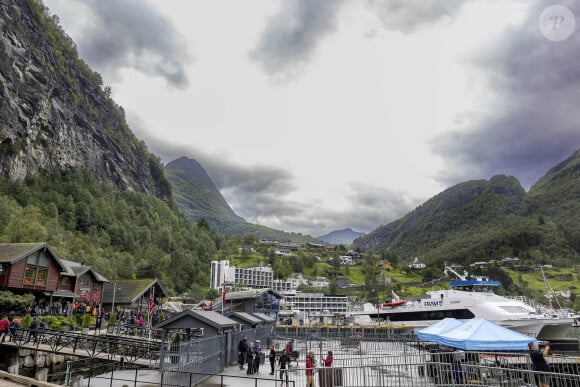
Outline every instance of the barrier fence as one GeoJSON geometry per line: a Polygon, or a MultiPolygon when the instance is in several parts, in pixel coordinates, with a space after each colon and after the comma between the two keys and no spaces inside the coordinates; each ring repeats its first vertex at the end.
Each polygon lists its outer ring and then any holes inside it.
{"type": "Polygon", "coordinates": [[[248,341],[262,340],[264,357],[268,354],[268,344],[274,344],[279,352],[292,337],[298,355],[288,371],[289,386],[306,386],[305,355],[312,350],[315,354],[318,366],[314,374],[316,385],[321,387],[342,386],[360,387],[367,386],[430,386],[467,385],[519,387],[535,386],[540,377],[544,378],[550,386],[580,386],[580,357],[572,355],[552,355],[548,360],[552,372],[543,374],[532,370],[528,353],[435,351],[435,347],[419,343],[415,337],[403,331],[392,331],[388,333],[367,331],[357,335],[358,331],[339,334],[329,331],[313,330],[299,334],[293,331],[283,330],[270,337],[270,328],[257,328],[204,339],[196,339],[180,343],[166,344],[160,370],[142,369],[128,370],[127,368],[112,370],[110,374],[90,377],[95,380],[111,379],[111,386],[123,385],[134,386],[158,385],[167,386],[190,386],[201,382],[212,375],[217,375],[220,385],[248,385],[248,379],[253,380],[256,386],[283,386],[278,369],[272,378],[265,375],[270,372],[269,364],[264,365],[259,374],[252,376],[223,374],[224,368],[237,364],[237,344],[244,334],[248,341]],[[322,358],[331,350],[335,356],[332,368],[320,368],[322,358]],[[123,384],[115,384],[119,377],[123,384]]]}

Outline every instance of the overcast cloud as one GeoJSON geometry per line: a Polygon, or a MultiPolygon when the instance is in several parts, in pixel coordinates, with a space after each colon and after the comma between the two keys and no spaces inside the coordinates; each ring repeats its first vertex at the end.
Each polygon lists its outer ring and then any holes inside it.
{"type": "MultiPolygon", "coordinates": [[[[445,134],[433,142],[434,149],[445,159],[448,168],[443,169],[439,177],[446,186],[478,176],[486,178],[496,174],[508,174],[517,177],[524,187],[528,188],[550,168],[578,149],[580,142],[580,111],[576,108],[580,93],[580,37],[577,32],[563,42],[553,42],[544,37],[538,27],[538,20],[542,10],[553,2],[542,1],[531,8],[523,26],[508,29],[500,39],[501,43],[488,46],[472,61],[486,73],[489,88],[495,89],[495,99],[492,105],[480,110],[466,125],[453,132],[445,134]]],[[[570,2],[569,7],[575,15],[580,13],[579,2],[570,2]]]]}
{"type": "MultiPolygon", "coordinates": [[[[162,6],[152,0],[45,0],[77,44],[82,57],[111,85],[116,101],[125,108],[133,130],[166,163],[184,155],[200,162],[233,209],[246,220],[284,230],[318,235],[349,227],[365,233],[394,220],[451,185],[465,180],[488,178],[495,174],[512,174],[527,188],[550,168],[580,147],[579,113],[576,106],[580,96],[580,35],[577,30],[569,39],[557,43],[544,38],[538,27],[539,15],[553,1],[485,0],[368,0],[364,2],[310,0],[195,2],[165,0],[162,6]]],[[[580,16],[580,1],[559,1],[580,16]]]]}
{"type": "Polygon", "coordinates": [[[68,10],[74,15],[59,15],[68,20],[77,20],[78,25],[70,28],[79,28],[79,33],[75,35],[79,53],[86,62],[110,81],[117,79],[122,69],[131,68],[152,76],[163,77],[171,87],[182,88],[188,86],[188,79],[184,69],[190,58],[181,36],[173,27],[171,22],[158,13],[145,2],[140,0],[77,0],[73,2],[66,0],[52,0],[48,3],[61,10],[68,10]],[[78,17],[81,13],[85,15],[85,19],[78,17]],[[68,2],[73,4],[62,5],[62,2],[68,2]]]}
{"type": "Polygon", "coordinates": [[[269,21],[261,36],[256,49],[250,53],[250,57],[260,63],[266,72],[276,79],[284,80],[296,76],[313,55],[321,39],[330,34],[336,27],[336,15],[342,4],[342,0],[331,1],[325,0],[289,0],[281,3],[281,8],[278,14],[269,21]]]}
{"type": "Polygon", "coordinates": [[[428,26],[446,19],[448,20],[460,11],[462,5],[469,0],[422,0],[418,1],[400,0],[368,0],[368,6],[380,19],[384,28],[394,31],[400,31],[404,33],[411,33],[423,27],[428,26]]]}

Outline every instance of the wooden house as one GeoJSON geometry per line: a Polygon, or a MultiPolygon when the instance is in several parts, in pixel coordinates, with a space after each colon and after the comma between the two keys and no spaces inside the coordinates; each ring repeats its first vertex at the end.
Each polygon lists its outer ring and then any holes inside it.
{"type": "Polygon", "coordinates": [[[73,297],[77,302],[94,305],[101,305],[104,284],[109,281],[97,272],[90,266],[86,266],[81,263],[60,259],[65,269],[61,274],[61,278],[58,291],[52,296],[73,297]]]}
{"type": "Polygon", "coordinates": [[[48,296],[59,289],[60,278],[61,272],[66,270],[64,266],[53,251],[49,248],[48,243],[0,243],[0,290],[8,290],[14,293],[19,294],[31,293],[37,297],[42,296],[48,296]]]}

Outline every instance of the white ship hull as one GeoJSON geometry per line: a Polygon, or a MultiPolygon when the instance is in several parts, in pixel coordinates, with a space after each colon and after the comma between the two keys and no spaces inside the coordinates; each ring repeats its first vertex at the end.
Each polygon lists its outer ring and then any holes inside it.
{"type": "Polygon", "coordinates": [[[542,340],[548,340],[565,338],[573,322],[573,318],[559,318],[540,314],[532,307],[519,300],[506,298],[490,292],[470,292],[459,290],[428,291],[429,298],[422,299],[400,306],[374,309],[357,312],[353,312],[353,316],[368,316],[381,322],[388,322],[394,325],[403,325],[421,328],[428,326],[446,317],[453,317],[459,320],[463,321],[473,318],[480,318],[488,320],[524,334],[542,340]]]}

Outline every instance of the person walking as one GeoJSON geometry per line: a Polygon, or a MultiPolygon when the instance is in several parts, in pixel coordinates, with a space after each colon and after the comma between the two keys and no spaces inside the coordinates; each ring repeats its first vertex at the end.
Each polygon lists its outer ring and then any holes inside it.
{"type": "Polygon", "coordinates": [[[255,342],[254,351],[254,369],[255,373],[259,373],[259,368],[262,356],[262,351],[261,342],[258,338],[255,342]]]}
{"type": "Polygon", "coordinates": [[[32,339],[33,339],[33,343],[36,343],[37,339],[37,333],[38,325],[37,318],[35,317],[33,317],[31,324],[29,328],[29,331],[27,339],[27,343],[32,339]]]}
{"type": "Polygon", "coordinates": [[[271,370],[270,375],[274,375],[275,371],[275,365],[276,353],[274,344],[271,344],[269,347],[270,350],[269,355],[269,359],[271,367],[271,370]]]}
{"type": "Polygon", "coordinates": [[[254,346],[253,342],[249,342],[246,354],[247,370],[247,374],[250,375],[255,373],[255,363],[254,359],[255,357],[254,346]]]}
{"type": "Polygon", "coordinates": [[[246,359],[246,355],[248,347],[247,343],[247,339],[245,335],[243,335],[238,345],[238,361],[240,370],[244,369],[243,365],[244,365],[246,359]]]}
{"type": "Polygon", "coordinates": [[[536,377],[539,387],[550,387],[548,381],[548,376],[544,373],[550,372],[550,369],[545,359],[548,354],[550,348],[549,344],[545,345],[543,352],[539,350],[534,342],[529,342],[528,346],[530,350],[530,357],[532,364],[532,368],[534,372],[539,372],[536,377]]]}
{"type": "Polygon", "coordinates": [[[281,355],[279,358],[278,363],[280,367],[280,373],[281,387],[284,383],[284,378],[285,376],[286,383],[286,387],[290,386],[289,385],[288,378],[289,380],[288,371],[288,366],[290,362],[290,358],[288,354],[287,355],[286,350],[283,350],[281,355]]]}
{"type": "Polygon", "coordinates": [[[306,387],[315,387],[314,382],[314,369],[316,366],[316,361],[314,352],[310,351],[306,359],[306,372],[305,370],[307,380],[306,387]]]}

